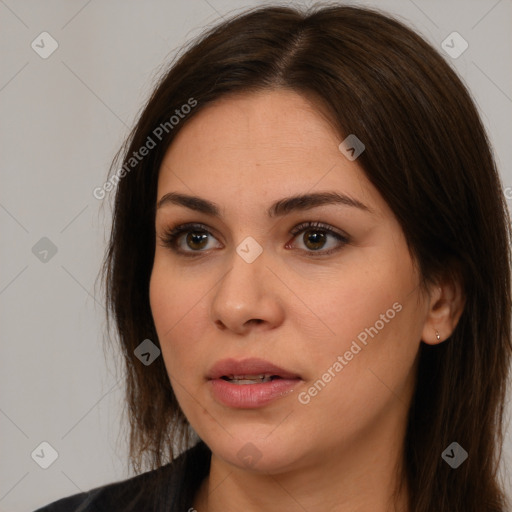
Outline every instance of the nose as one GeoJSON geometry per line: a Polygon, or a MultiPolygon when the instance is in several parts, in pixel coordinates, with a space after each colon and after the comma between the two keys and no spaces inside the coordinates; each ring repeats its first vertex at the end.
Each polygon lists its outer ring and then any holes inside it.
{"type": "Polygon", "coordinates": [[[231,261],[231,269],[224,275],[214,293],[211,305],[212,320],[220,330],[227,331],[242,335],[246,334],[253,330],[269,330],[277,327],[284,321],[284,305],[280,294],[283,290],[282,284],[267,267],[268,262],[264,251],[253,263],[248,263],[234,251],[231,261]]]}

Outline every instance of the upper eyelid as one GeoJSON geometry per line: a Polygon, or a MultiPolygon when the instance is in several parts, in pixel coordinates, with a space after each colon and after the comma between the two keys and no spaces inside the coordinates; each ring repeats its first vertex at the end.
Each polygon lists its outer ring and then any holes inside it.
{"type": "MultiPolygon", "coordinates": [[[[329,231],[347,237],[349,236],[342,230],[322,221],[304,221],[297,224],[288,232],[295,235],[300,232],[307,229],[315,228],[319,230],[329,231]]],[[[164,228],[164,233],[166,234],[173,231],[178,233],[196,230],[199,231],[205,231],[213,235],[217,230],[201,222],[187,222],[185,223],[179,224],[171,228],[164,228]]]]}
{"type": "Polygon", "coordinates": [[[325,231],[331,234],[339,236],[348,239],[349,235],[345,232],[327,223],[320,221],[306,221],[298,224],[291,229],[289,232],[295,236],[305,230],[310,229],[317,229],[320,231],[325,231]]]}
{"type": "Polygon", "coordinates": [[[163,231],[165,235],[171,232],[175,232],[179,234],[183,232],[192,231],[196,230],[197,231],[204,231],[210,234],[215,234],[216,230],[205,224],[200,222],[185,222],[177,225],[173,227],[164,227],[163,231]]]}

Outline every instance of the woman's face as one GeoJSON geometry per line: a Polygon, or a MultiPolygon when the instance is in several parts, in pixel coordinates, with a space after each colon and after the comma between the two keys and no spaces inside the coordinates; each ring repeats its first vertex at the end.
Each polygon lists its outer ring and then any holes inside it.
{"type": "Polygon", "coordinates": [[[236,466],[271,472],[302,467],[368,449],[377,458],[392,446],[400,447],[415,376],[415,362],[428,307],[401,228],[385,201],[363,173],[356,160],[350,161],[339,148],[341,140],[311,102],[290,91],[278,90],[227,97],[198,113],[179,133],[164,158],[158,181],[156,225],[157,244],[150,284],[151,307],[167,371],[180,406],[196,432],[222,461],[236,466]],[[166,232],[186,224],[185,230],[165,242],[166,232]]]}

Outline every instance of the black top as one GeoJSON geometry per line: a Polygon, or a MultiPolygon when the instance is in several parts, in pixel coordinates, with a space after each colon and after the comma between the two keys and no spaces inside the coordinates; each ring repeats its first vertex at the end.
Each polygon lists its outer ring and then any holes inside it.
{"type": "Polygon", "coordinates": [[[35,511],[35,512],[171,512],[177,511],[185,512],[192,508],[195,495],[202,481],[208,474],[210,466],[211,451],[201,440],[198,444],[184,452],[172,462],[159,468],[119,482],[113,483],[61,499],[35,511]]]}

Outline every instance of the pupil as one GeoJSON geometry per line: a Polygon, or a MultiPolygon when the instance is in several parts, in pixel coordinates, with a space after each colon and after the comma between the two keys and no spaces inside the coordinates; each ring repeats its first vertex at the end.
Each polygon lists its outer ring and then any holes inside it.
{"type": "Polygon", "coordinates": [[[307,247],[311,249],[316,250],[320,249],[325,244],[326,240],[326,234],[321,232],[311,230],[305,232],[303,238],[304,242],[307,247]]]}
{"type": "Polygon", "coordinates": [[[209,236],[205,233],[193,232],[191,232],[187,234],[186,241],[190,248],[196,249],[200,249],[204,247],[206,245],[207,241],[207,236],[209,236]]]}

